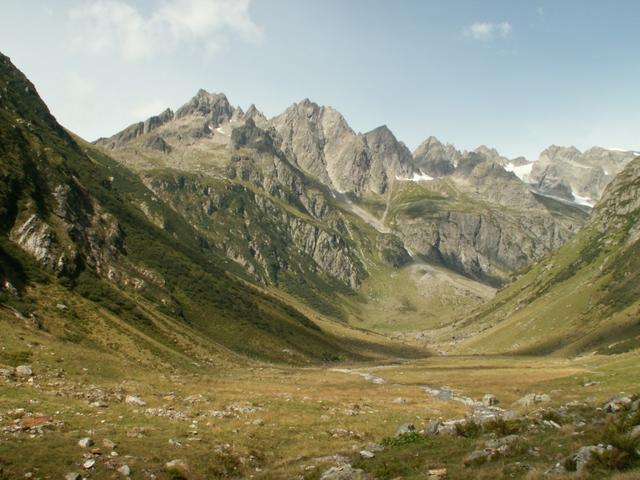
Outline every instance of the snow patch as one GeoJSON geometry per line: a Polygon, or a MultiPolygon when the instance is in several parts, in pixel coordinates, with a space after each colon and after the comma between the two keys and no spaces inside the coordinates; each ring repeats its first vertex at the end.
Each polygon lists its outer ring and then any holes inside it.
{"type": "Polygon", "coordinates": [[[595,205],[594,204],[588,197],[584,197],[580,196],[577,194],[572,190],[572,194],[574,198],[574,202],[580,205],[589,206],[587,207],[592,207],[595,205]]]}
{"type": "Polygon", "coordinates": [[[511,163],[507,163],[503,168],[508,172],[512,172],[520,179],[524,181],[526,177],[527,177],[531,174],[533,163],[525,164],[526,165],[516,166],[511,163]]]}
{"type": "Polygon", "coordinates": [[[401,181],[411,181],[415,182],[424,181],[429,181],[434,180],[434,178],[426,174],[424,174],[420,169],[419,173],[414,173],[412,177],[401,177],[396,175],[396,180],[401,181]]]}

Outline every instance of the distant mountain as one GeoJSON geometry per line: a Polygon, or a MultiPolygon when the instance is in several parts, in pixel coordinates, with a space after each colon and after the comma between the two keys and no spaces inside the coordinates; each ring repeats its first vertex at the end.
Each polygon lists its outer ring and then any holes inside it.
{"type": "Polygon", "coordinates": [[[551,146],[541,153],[538,161],[534,162],[527,180],[535,185],[538,190],[544,193],[591,205],[595,204],[600,198],[605,188],[612,179],[638,154],[631,151],[608,150],[600,147],[594,147],[583,152],[573,147],[565,147],[551,146]]]}
{"type": "Polygon", "coordinates": [[[622,352],[640,347],[640,326],[637,320],[640,309],[640,221],[640,157],[635,157],[614,179],[606,188],[587,225],[561,248],[533,266],[513,283],[498,293],[494,300],[485,305],[456,327],[472,338],[462,344],[461,352],[516,352],[534,354],[557,352],[575,354],[595,351],[606,354],[622,352]]]}

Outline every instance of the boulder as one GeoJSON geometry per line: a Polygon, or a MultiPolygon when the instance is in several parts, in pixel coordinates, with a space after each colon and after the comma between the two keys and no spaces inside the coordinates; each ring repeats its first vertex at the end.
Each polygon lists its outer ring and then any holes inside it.
{"type": "Polygon", "coordinates": [[[354,468],[350,464],[332,467],[322,473],[320,480],[367,480],[367,475],[363,470],[354,468]]]}
{"type": "Polygon", "coordinates": [[[482,401],[483,405],[488,407],[496,405],[500,402],[499,401],[495,395],[491,394],[485,394],[483,397],[482,401]]]}
{"type": "Polygon", "coordinates": [[[86,437],[84,438],[83,438],[78,441],[78,445],[83,448],[87,448],[91,447],[95,445],[95,443],[92,438],[86,437]]]}
{"type": "Polygon", "coordinates": [[[129,477],[131,475],[131,471],[129,466],[125,464],[126,465],[123,465],[117,469],[118,473],[125,477],[129,477]]]}
{"type": "Polygon", "coordinates": [[[125,403],[134,406],[146,406],[146,402],[136,395],[127,395],[125,398],[125,403]]]}
{"type": "Polygon", "coordinates": [[[396,436],[399,436],[408,433],[417,431],[416,430],[416,428],[414,424],[410,423],[405,423],[400,426],[397,431],[396,436]]]}
{"type": "Polygon", "coordinates": [[[612,413],[616,413],[620,411],[626,410],[630,408],[633,402],[631,398],[627,396],[617,396],[610,399],[604,404],[603,408],[605,412],[612,413]]]}
{"type": "Polygon", "coordinates": [[[16,366],[15,372],[16,376],[22,378],[30,377],[34,374],[33,373],[31,366],[27,365],[21,365],[17,367],[16,366]]]}

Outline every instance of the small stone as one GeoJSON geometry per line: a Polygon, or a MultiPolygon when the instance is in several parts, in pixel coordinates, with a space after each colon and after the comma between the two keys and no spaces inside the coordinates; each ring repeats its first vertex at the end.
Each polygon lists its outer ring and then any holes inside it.
{"type": "Polygon", "coordinates": [[[187,475],[189,471],[189,467],[185,460],[179,459],[175,459],[170,461],[165,464],[165,469],[170,472],[178,473],[183,475],[187,475]]]}
{"type": "Polygon", "coordinates": [[[4,368],[0,369],[0,378],[10,378],[14,376],[15,374],[15,370],[12,368],[4,368]]]}
{"type": "Polygon", "coordinates": [[[638,426],[633,427],[630,433],[631,438],[640,438],[640,425],[636,425],[638,426]]]}
{"type": "Polygon", "coordinates": [[[493,449],[484,449],[480,450],[475,450],[464,459],[464,465],[467,467],[474,466],[478,466],[491,461],[495,459],[499,456],[499,452],[493,449]]]}
{"type": "Polygon", "coordinates": [[[366,480],[367,476],[363,470],[354,468],[350,465],[346,464],[330,468],[322,473],[320,480],[366,480]]]}
{"type": "Polygon", "coordinates": [[[140,396],[132,395],[127,395],[125,398],[125,403],[135,406],[146,406],[146,402],[139,397],[140,396]]]}
{"type": "Polygon", "coordinates": [[[108,408],[109,404],[103,401],[99,400],[94,402],[93,401],[90,405],[93,407],[98,408],[108,408]]]}
{"type": "Polygon", "coordinates": [[[125,464],[126,465],[123,465],[117,469],[118,473],[126,477],[128,477],[131,475],[131,471],[129,466],[125,464]]]}
{"type": "Polygon", "coordinates": [[[68,306],[64,304],[60,303],[59,302],[56,306],[57,309],[63,311],[68,310],[68,306]]]}
{"type": "Polygon", "coordinates": [[[263,419],[257,419],[253,421],[252,424],[256,426],[263,426],[265,423],[263,419]]]}
{"type": "Polygon", "coordinates": [[[430,480],[442,480],[447,478],[448,474],[448,472],[446,468],[441,468],[437,469],[429,469],[427,473],[427,479],[430,480]]]}
{"type": "Polygon", "coordinates": [[[21,365],[17,367],[16,366],[15,372],[16,376],[23,378],[28,377],[32,377],[33,373],[31,366],[25,365],[21,365]]]}
{"type": "Polygon", "coordinates": [[[83,448],[88,448],[96,444],[94,442],[91,438],[88,437],[85,437],[78,441],[78,445],[83,448]]]}
{"type": "Polygon", "coordinates": [[[375,454],[372,452],[368,450],[361,450],[359,453],[361,457],[365,459],[369,459],[374,458],[375,454]]]}
{"type": "Polygon", "coordinates": [[[396,397],[392,402],[392,403],[397,404],[406,404],[407,402],[407,400],[405,398],[401,397],[396,397]]]}
{"type": "Polygon", "coordinates": [[[499,401],[495,395],[491,394],[485,394],[482,400],[483,405],[488,407],[496,405],[500,402],[499,401]]]}
{"type": "Polygon", "coordinates": [[[416,431],[416,428],[414,424],[410,423],[405,423],[400,426],[397,431],[396,436],[397,436],[416,431]]]}
{"type": "Polygon", "coordinates": [[[113,450],[117,448],[117,444],[111,440],[104,438],[102,442],[103,447],[107,448],[108,449],[113,450]]]}
{"type": "Polygon", "coordinates": [[[81,480],[81,478],[82,478],[80,474],[75,472],[70,472],[65,475],[65,480],[81,480]]]}
{"type": "Polygon", "coordinates": [[[92,469],[95,464],[96,463],[94,459],[87,459],[83,464],[83,468],[88,469],[92,469]]]}

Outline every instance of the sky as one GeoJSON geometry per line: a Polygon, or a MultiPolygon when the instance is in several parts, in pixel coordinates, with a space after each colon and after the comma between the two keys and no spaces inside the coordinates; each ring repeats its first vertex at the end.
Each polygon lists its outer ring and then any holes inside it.
{"type": "Polygon", "coordinates": [[[508,157],[523,156],[533,159],[550,144],[640,150],[640,2],[635,0],[492,1],[368,0],[58,0],[0,0],[0,50],[31,79],[59,122],[88,140],[111,135],[132,123],[187,102],[200,89],[225,93],[232,104],[246,108],[253,103],[270,118],[304,98],[339,109],[354,130],[364,132],[385,124],[412,150],[431,134],[464,150],[487,144],[508,157]]]}

